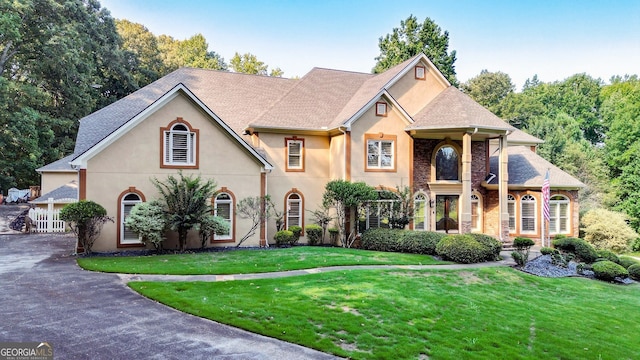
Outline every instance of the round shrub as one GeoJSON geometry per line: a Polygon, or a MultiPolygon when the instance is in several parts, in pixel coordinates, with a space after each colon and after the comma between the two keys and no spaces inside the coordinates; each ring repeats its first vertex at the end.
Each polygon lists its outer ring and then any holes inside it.
{"type": "Polygon", "coordinates": [[[600,261],[593,264],[592,269],[594,273],[596,278],[601,280],[608,281],[613,281],[617,277],[625,278],[629,276],[629,272],[624,268],[618,264],[611,261],[606,260],[604,261],[600,261]]]}
{"type": "Polygon", "coordinates": [[[627,256],[621,256],[619,257],[619,261],[618,263],[623,267],[627,269],[629,269],[629,267],[636,264],[640,264],[640,260],[627,256]]]}
{"type": "Polygon", "coordinates": [[[417,231],[407,230],[401,232],[398,245],[398,251],[409,253],[436,255],[436,246],[439,241],[447,235],[445,234],[436,232],[424,231],[417,231]]]}
{"type": "Polygon", "coordinates": [[[522,267],[526,264],[525,257],[524,255],[519,252],[515,251],[514,250],[511,254],[512,257],[518,266],[522,267]]]}
{"type": "Polygon", "coordinates": [[[640,264],[634,264],[629,267],[627,271],[628,271],[630,277],[635,280],[638,281],[640,281],[640,264]]]}
{"type": "Polygon", "coordinates": [[[399,247],[400,237],[403,231],[394,229],[382,228],[374,228],[366,230],[362,235],[361,240],[361,248],[367,250],[392,252],[397,251],[399,247]]]}
{"type": "Polygon", "coordinates": [[[617,255],[611,251],[607,250],[597,250],[596,253],[597,253],[598,259],[611,261],[616,263],[619,264],[619,259],[617,255]]]}
{"type": "Polygon", "coordinates": [[[488,249],[470,235],[467,234],[463,235],[450,235],[445,237],[437,244],[436,249],[437,254],[446,260],[450,260],[460,263],[475,263],[483,261],[488,255],[488,249]]]}
{"type": "Polygon", "coordinates": [[[486,251],[486,257],[481,261],[494,261],[499,260],[500,251],[502,250],[502,243],[493,237],[484,234],[476,233],[469,234],[478,242],[485,247],[486,251]]]}
{"type": "Polygon", "coordinates": [[[516,237],[513,243],[514,247],[519,248],[530,248],[530,247],[535,245],[535,243],[532,239],[524,237],[516,237]]]}
{"type": "Polygon", "coordinates": [[[305,232],[308,240],[308,244],[311,245],[316,245],[320,243],[322,239],[322,235],[323,231],[321,226],[316,224],[305,225],[305,232]]]}
{"type": "Polygon", "coordinates": [[[557,249],[555,249],[548,247],[542,247],[540,250],[541,254],[544,255],[549,255],[557,253],[559,253],[557,249]]]}
{"type": "Polygon", "coordinates": [[[628,251],[638,235],[627,222],[627,218],[623,213],[615,212],[604,209],[591,209],[581,219],[581,223],[584,234],[584,239],[598,250],[610,250],[619,253],[628,251]]]}
{"type": "Polygon", "coordinates": [[[294,236],[293,232],[288,230],[282,230],[275,233],[274,238],[275,241],[277,246],[282,246],[289,245],[292,243],[294,236]]]}
{"type": "Polygon", "coordinates": [[[300,237],[302,234],[302,227],[295,225],[288,227],[288,230],[292,232],[293,234],[293,239],[292,239],[290,244],[293,245],[295,245],[298,241],[300,237]]]}
{"type": "Polygon", "coordinates": [[[555,248],[565,252],[572,253],[576,255],[580,259],[584,262],[588,263],[592,263],[597,260],[598,256],[595,250],[592,245],[581,239],[577,238],[556,238],[552,243],[555,248]]]}

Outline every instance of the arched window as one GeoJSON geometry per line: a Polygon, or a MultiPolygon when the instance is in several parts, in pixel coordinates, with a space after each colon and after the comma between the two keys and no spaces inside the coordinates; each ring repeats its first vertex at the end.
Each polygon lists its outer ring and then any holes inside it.
{"type": "Polygon", "coordinates": [[[144,202],[140,195],[134,192],[130,192],[125,194],[121,198],[119,212],[120,228],[119,235],[119,240],[120,244],[125,245],[137,245],[141,244],[141,240],[137,233],[132,231],[125,225],[125,221],[128,217],[132,209],[136,204],[144,202]]]}
{"type": "Polygon", "coordinates": [[[514,196],[508,193],[507,198],[507,206],[509,217],[509,230],[512,234],[516,232],[516,200],[514,196]]]}
{"type": "Polygon", "coordinates": [[[193,168],[197,168],[197,130],[192,130],[188,123],[179,118],[161,130],[163,138],[162,143],[163,147],[162,154],[162,167],[193,168]]]}
{"type": "Polygon", "coordinates": [[[287,195],[286,200],[286,215],[285,230],[292,226],[298,226],[303,227],[303,201],[302,196],[296,192],[292,192],[287,195]]]}
{"type": "Polygon", "coordinates": [[[482,202],[481,195],[475,193],[471,195],[471,231],[476,232],[482,232],[482,202]]]}
{"type": "Polygon", "coordinates": [[[550,198],[549,204],[550,212],[549,230],[550,234],[569,234],[569,206],[570,202],[568,198],[562,195],[555,195],[550,198]]]}
{"type": "Polygon", "coordinates": [[[436,174],[435,179],[440,180],[456,181],[459,180],[459,158],[457,150],[452,145],[445,145],[439,148],[435,156],[435,170],[436,174]]]}
{"type": "Polygon", "coordinates": [[[414,197],[414,209],[413,228],[414,230],[425,231],[428,229],[429,225],[428,219],[429,211],[429,207],[428,198],[425,193],[419,192],[414,197]]]}
{"type": "Polygon", "coordinates": [[[226,191],[222,191],[215,195],[213,207],[214,215],[223,218],[227,222],[229,226],[229,231],[225,234],[214,234],[214,240],[233,240],[234,216],[234,198],[231,193],[226,191]]]}
{"type": "Polygon", "coordinates": [[[537,223],[536,200],[532,195],[527,194],[521,198],[521,205],[520,209],[521,219],[521,233],[536,233],[537,223]]]}

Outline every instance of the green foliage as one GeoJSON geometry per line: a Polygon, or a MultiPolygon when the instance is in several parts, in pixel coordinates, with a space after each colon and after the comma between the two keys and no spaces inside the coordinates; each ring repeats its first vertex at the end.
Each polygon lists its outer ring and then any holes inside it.
{"type": "Polygon", "coordinates": [[[295,225],[288,227],[288,230],[292,232],[293,233],[293,237],[291,245],[295,245],[298,242],[303,230],[302,227],[295,225]]]}
{"type": "Polygon", "coordinates": [[[346,233],[345,224],[345,210],[356,208],[367,202],[378,199],[378,194],[374,188],[363,182],[357,182],[353,183],[345,180],[334,180],[327,183],[325,187],[325,191],[323,195],[323,207],[333,207],[336,212],[336,220],[339,231],[339,236],[342,242],[343,247],[350,247],[351,243],[348,240],[349,238],[346,233]]]}
{"type": "Polygon", "coordinates": [[[617,277],[621,278],[625,278],[629,276],[629,272],[625,268],[614,262],[605,260],[606,261],[598,261],[592,265],[592,269],[594,273],[596,278],[605,281],[613,281],[617,277]]]}
{"type": "Polygon", "coordinates": [[[460,263],[475,263],[483,261],[489,256],[489,250],[471,236],[467,234],[458,234],[456,235],[449,235],[445,237],[437,244],[436,249],[437,254],[446,260],[451,260],[460,263]]]}
{"type": "Polygon", "coordinates": [[[518,266],[523,267],[526,265],[527,260],[523,254],[521,252],[513,251],[511,254],[512,257],[518,266]]]}
{"type": "Polygon", "coordinates": [[[186,243],[188,232],[199,225],[204,217],[210,215],[211,211],[210,200],[213,195],[216,183],[212,180],[203,181],[200,176],[186,176],[180,171],[177,178],[170,174],[163,183],[155,177],[152,182],[159,192],[161,196],[161,203],[163,207],[167,221],[167,226],[170,230],[178,232],[179,245],[180,251],[184,251],[186,247],[186,243]]]}
{"type": "Polygon", "coordinates": [[[518,255],[513,257],[516,262],[519,266],[524,266],[528,262],[530,253],[530,248],[535,245],[534,241],[529,238],[523,237],[515,237],[513,244],[517,251],[511,254],[517,253],[518,255]]]}
{"type": "Polygon", "coordinates": [[[380,55],[375,58],[377,62],[373,70],[374,73],[381,73],[390,68],[422,52],[429,58],[451,84],[456,85],[457,83],[456,74],[454,64],[456,60],[456,50],[448,52],[449,42],[449,33],[446,31],[442,32],[441,28],[432,20],[427,17],[423,23],[419,23],[417,17],[410,15],[406,20],[400,21],[400,28],[393,28],[392,33],[379,38],[379,43],[380,55]]]}
{"type": "Polygon", "coordinates": [[[163,66],[159,51],[157,38],[144,25],[132,22],[125,19],[117,19],[115,22],[118,33],[122,39],[122,47],[132,66],[131,73],[138,86],[142,87],[158,79],[163,73],[163,66]]]}
{"type": "Polygon", "coordinates": [[[97,239],[103,226],[107,222],[113,222],[113,219],[107,216],[106,210],[100,205],[92,201],[82,200],[77,202],[66,205],[60,212],[60,219],[65,221],[72,230],[77,235],[79,245],[83,248],[86,254],[90,254],[94,243],[97,239]]]}
{"type": "Polygon", "coordinates": [[[277,246],[281,246],[292,245],[294,237],[294,235],[292,231],[286,230],[282,230],[277,232],[274,234],[274,239],[276,243],[277,246]]]}
{"type": "Polygon", "coordinates": [[[229,234],[229,222],[223,218],[219,216],[215,216],[210,214],[206,214],[201,218],[200,223],[195,226],[199,231],[201,238],[201,248],[205,248],[207,242],[212,236],[217,235],[222,235],[229,234]]]}
{"type": "Polygon", "coordinates": [[[140,236],[144,244],[153,244],[156,250],[160,250],[165,239],[166,222],[163,208],[159,201],[153,199],[153,201],[136,204],[131,210],[128,216],[125,220],[126,227],[140,236]]]}
{"type": "Polygon", "coordinates": [[[557,253],[559,253],[557,249],[554,249],[550,247],[542,247],[540,250],[541,254],[544,255],[549,255],[557,253]]]}
{"type": "Polygon", "coordinates": [[[515,86],[512,82],[508,74],[499,71],[497,72],[490,72],[485,69],[477,76],[468,80],[466,83],[461,84],[461,90],[463,91],[481,105],[490,110],[495,112],[495,107],[510,94],[515,90],[515,86]]]}
{"type": "Polygon", "coordinates": [[[633,264],[635,265],[631,265],[627,270],[629,274],[629,275],[633,280],[640,281],[640,264],[633,264]]]}
{"type": "Polygon", "coordinates": [[[394,252],[410,253],[432,255],[436,255],[436,246],[439,241],[446,236],[446,234],[435,232],[392,229],[380,228],[375,228],[366,230],[362,235],[361,244],[361,248],[367,250],[394,252]]]}
{"type": "Polygon", "coordinates": [[[381,228],[372,228],[363,232],[361,239],[361,249],[390,252],[399,252],[400,244],[400,239],[402,235],[402,231],[397,229],[381,228]]]}
{"type": "Polygon", "coordinates": [[[624,214],[618,213],[603,209],[594,209],[587,212],[581,219],[584,234],[584,239],[591,244],[597,249],[604,250],[610,250],[619,253],[629,251],[631,242],[638,238],[638,234],[625,222],[626,218],[624,214]]]}
{"type": "Polygon", "coordinates": [[[486,255],[483,261],[494,261],[499,260],[500,256],[500,252],[502,249],[502,243],[493,237],[485,234],[477,233],[471,233],[467,235],[473,236],[472,237],[486,248],[486,255]]]}
{"type": "Polygon", "coordinates": [[[284,73],[280,68],[276,68],[269,72],[268,69],[268,65],[264,64],[264,62],[258,60],[256,56],[250,53],[247,53],[240,55],[237,51],[230,61],[230,66],[233,71],[239,73],[251,74],[256,75],[261,75],[265,76],[269,74],[271,76],[277,77],[281,77],[284,73]]]}
{"type": "Polygon", "coordinates": [[[321,242],[324,243],[325,235],[328,225],[333,219],[329,212],[329,206],[323,206],[315,210],[311,211],[312,217],[314,222],[319,225],[322,229],[322,233],[321,242]]]}
{"type": "Polygon", "coordinates": [[[612,251],[606,250],[597,250],[596,252],[598,257],[597,261],[606,260],[614,262],[619,264],[620,261],[618,256],[614,253],[612,251]]]}
{"type": "Polygon", "coordinates": [[[205,38],[202,34],[198,33],[185,40],[177,40],[170,36],[166,35],[160,35],[157,39],[158,47],[163,66],[162,74],[166,74],[181,67],[189,67],[220,70],[226,70],[227,66],[222,57],[218,54],[208,50],[209,46],[205,38]]]}
{"type": "Polygon", "coordinates": [[[631,250],[635,252],[640,252],[640,238],[636,238],[633,242],[631,246],[631,250]]]}
{"type": "Polygon", "coordinates": [[[316,245],[321,244],[323,235],[323,230],[321,226],[316,224],[310,224],[305,226],[305,232],[308,240],[308,244],[311,245],[316,245]]]}
{"type": "Polygon", "coordinates": [[[622,266],[627,269],[629,269],[629,267],[636,264],[640,264],[640,260],[638,260],[635,258],[627,256],[620,256],[617,263],[618,263],[622,266]]]}
{"type": "Polygon", "coordinates": [[[591,263],[595,262],[598,256],[595,250],[592,245],[581,239],[577,238],[555,238],[552,243],[555,248],[565,252],[572,253],[581,260],[587,263],[591,263]]]}

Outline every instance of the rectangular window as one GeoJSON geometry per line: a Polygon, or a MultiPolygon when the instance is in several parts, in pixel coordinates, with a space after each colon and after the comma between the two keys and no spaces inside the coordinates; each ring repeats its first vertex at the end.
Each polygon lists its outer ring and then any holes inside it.
{"type": "Polygon", "coordinates": [[[513,233],[516,231],[516,226],[515,205],[515,201],[509,201],[507,205],[509,217],[509,231],[513,233]]]}
{"type": "Polygon", "coordinates": [[[471,225],[472,231],[480,231],[480,227],[479,208],[479,203],[477,202],[472,202],[471,205],[471,225]]]}
{"type": "Polygon", "coordinates": [[[286,145],[286,171],[304,171],[304,139],[292,138],[285,139],[286,145]]]}
{"type": "Polygon", "coordinates": [[[522,202],[522,214],[521,218],[522,222],[521,227],[521,233],[535,233],[536,227],[535,202],[522,202]]]}
{"type": "Polygon", "coordinates": [[[569,232],[569,226],[568,211],[569,205],[568,200],[557,201],[555,200],[551,200],[550,205],[550,211],[549,230],[551,234],[565,234],[569,232]]]}
{"type": "Polygon", "coordinates": [[[416,66],[415,69],[415,79],[421,80],[425,80],[426,78],[426,68],[423,66],[416,66]]]}
{"type": "Polygon", "coordinates": [[[377,136],[370,135],[366,135],[367,140],[366,143],[366,171],[395,171],[396,163],[395,155],[396,149],[395,136],[386,136],[381,139],[371,139],[377,136]]]}
{"type": "Polygon", "coordinates": [[[376,105],[376,115],[379,116],[387,116],[387,104],[384,102],[377,102],[376,105]]]}

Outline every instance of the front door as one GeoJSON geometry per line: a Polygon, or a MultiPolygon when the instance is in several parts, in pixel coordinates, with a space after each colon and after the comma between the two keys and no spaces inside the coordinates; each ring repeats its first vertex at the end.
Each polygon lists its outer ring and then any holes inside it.
{"type": "Polygon", "coordinates": [[[458,233],[459,228],[458,219],[458,205],[459,195],[436,195],[436,231],[443,231],[447,233],[458,233]]]}

